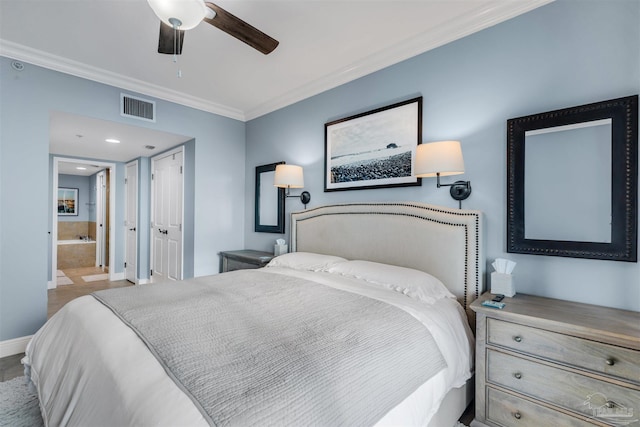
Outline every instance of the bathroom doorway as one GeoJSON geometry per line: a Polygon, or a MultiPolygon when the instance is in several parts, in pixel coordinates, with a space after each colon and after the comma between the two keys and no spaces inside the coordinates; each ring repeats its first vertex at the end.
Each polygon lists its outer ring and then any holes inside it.
{"type": "Polygon", "coordinates": [[[53,202],[51,263],[52,267],[50,289],[56,288],[58,284],[69,284],[70,279],[64,273],[63,269],[90,268],[99,268],[103,274],[97,275],[109,280],[115,280],[113,271],[109,267],[110,260],[114,259],[114,249],[115,236],[112,218],[115,214],[115,191],[111,191],[114,187],[115,163],[73,158],[53,157],[52,194],[53,202]],[[72,201],[63,200],[70,197],[72,201]]]}

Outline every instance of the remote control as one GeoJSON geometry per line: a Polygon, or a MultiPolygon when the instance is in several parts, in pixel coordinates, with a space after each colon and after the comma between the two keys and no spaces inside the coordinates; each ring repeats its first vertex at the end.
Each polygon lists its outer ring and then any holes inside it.
{"type": "Polygon", "coordinates": [[[488,301],[483,301],[482,304],[484,306],[500,309],[504,308],[505,304],[506,303],[491,301],[486,300],[488,301]]]}
{"type": "Polygon", "coordinates": [[[496,302],[500,302],[504,299],[504,295],[503,294],[499,294],[495,296],[492,300],[492,301],[496,302]]]}

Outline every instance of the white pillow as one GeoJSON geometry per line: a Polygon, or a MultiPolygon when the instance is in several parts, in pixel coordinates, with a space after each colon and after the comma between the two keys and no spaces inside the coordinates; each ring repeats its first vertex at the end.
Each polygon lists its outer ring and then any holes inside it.
{"type": "Polygon", "coordinates": [[[267,267],[284,267],[299,270],[316,271],[325,271],[331,267],[340,263],[346,262],[347,260],[343,258],[335,256],[304,252],[293,252],[274,257],[267,265],[267,267]]]}
{"type": "Polygon", "coordinates": [[[334,273],[356,278],[402,293],[417,300],[432,304],[438,299],[455,297],[445,286],[441,281],[428,273],[413,269],[372,262],[359,260],[355,260],[333,265],[328,271],[334,273]]]}

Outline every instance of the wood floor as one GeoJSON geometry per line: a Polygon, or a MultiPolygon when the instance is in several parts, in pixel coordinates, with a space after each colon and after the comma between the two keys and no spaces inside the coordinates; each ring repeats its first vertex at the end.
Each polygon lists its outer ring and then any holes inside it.
{"type": "MultiPolygon", "coordinates": [[[[87,268],[81,268],[65,269],[62,271],[68,280],[59,280],[60,283],[72,281],[74,284],[64,285],[59,285],[54,289],[48,290],[48,299],[47,314],[49,318],[64,306],[68,302],[78,297],[86,295],[98,290],[123,287],[132,285],[134,284],[125,280],[112,282],[104,279],[100,280],[90,280],[108,273],[99,268],[91,267],[87,268]]],[[[20,363],[21,358],[24,357],[24,353],[16,355],[0,358],[0,382],[4,382],[23,375],[23,369],[20,363]]]]}
{"type": "Polygon", "coordinates": [[[91,281],[92,276],[104,275],[108,272],[96,267],[88,267],[84,268],[71,268],[62,270],[66,277],[71,280],[74,284],[64,285],[58,285],[57,288],[48,290],[48,319],[68,302],[78,297],[86,295],[96,291],[104,289],[124,287],[133,285],[133,283],[123,280],[118,281],[100,280],[91,281]]]}

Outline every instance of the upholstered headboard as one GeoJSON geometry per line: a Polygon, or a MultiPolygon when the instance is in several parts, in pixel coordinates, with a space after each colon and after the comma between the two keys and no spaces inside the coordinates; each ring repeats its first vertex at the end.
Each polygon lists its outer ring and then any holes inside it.
{"type": "Polygon", "coordinates": [[[482,213],[478,211],[453,209],[432,205],[408,202],[389,203],[355,203],[330,205],[293,213],[291,223],[290,247],[292,251],[310,252],[335,255],[350,259],[366,260],[411,268],[427,272],[440,279],[458,299],[465,309],[471,322],[475,319],[469,305],[483,290],[484,254],[482,240],[482,213]]]}

